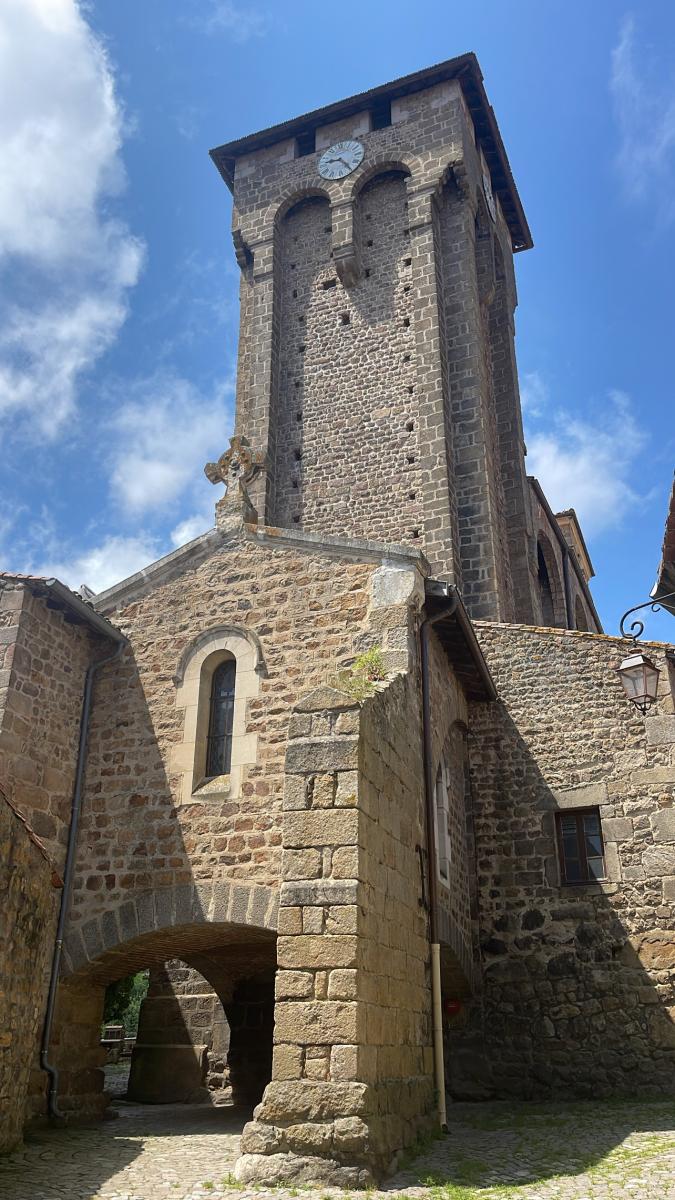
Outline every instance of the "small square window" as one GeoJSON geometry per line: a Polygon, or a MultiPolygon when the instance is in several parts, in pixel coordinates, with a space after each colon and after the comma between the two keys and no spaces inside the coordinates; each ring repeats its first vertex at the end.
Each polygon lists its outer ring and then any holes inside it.
{"type": "Polygon", "coordinates": [[[597,882],[606,878],[605,868],[604,847],[599,810],[594,808],[590,809],[565,811],[556,813],[556,831],[562,884],[575,885],[597,882]]]}

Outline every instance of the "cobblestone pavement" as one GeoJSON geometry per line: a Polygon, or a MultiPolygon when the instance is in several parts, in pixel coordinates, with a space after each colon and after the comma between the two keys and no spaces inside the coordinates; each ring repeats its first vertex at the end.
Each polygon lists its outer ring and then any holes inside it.
{"type": "MultiPolygon", "coordinates": [[[[450,1132],[388,1181],[383,1190],[368,1193],[368,1200],[394,1200],[399,1197],[423,1200],[660,1200],[675,1200],[675,1103],[657,1102],[594,1102],[549,1106],[499,1104],[455,1105],[450,1110],[450,1132]]],[[[240,1189],[231,1176],[245,1113],[241,1110],[200,1106],[142,1106],[118,1103],[119,1118],[91,1128],[41,1131],[32,1135],[22,1149],[0,1161],[0,1197],[7,1200],[221,1200],[330,1200],[349,1200],[347,1194],[332,1188],[240,1189]]]]}

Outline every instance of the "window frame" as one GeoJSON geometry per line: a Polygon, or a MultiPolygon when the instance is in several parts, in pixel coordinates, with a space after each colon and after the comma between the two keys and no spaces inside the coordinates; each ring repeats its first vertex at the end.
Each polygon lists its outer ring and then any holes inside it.
{"type": "Polygon", "coordinates": [[[234,711],[236,692],[237,665],[234,656],[229,655],[216,664],[211,676],[209,700],[209,716],[206,743],[204,782],[229,775],[231,771],[234,728],[234,711]],[[220,697],[216,695],[217,678],[225,669],[231,672],[231,688],[227,696],[220,697]],[[214,733],[217,716],[217,704],[227,705],[226,730],[222,735],[214,733]],[[215,771],[211,769],[214,765],[213,759],[215,754],[214,745],[216,741],[225,743],[220,753],[224,761],[219,765],[223,768],[215,771]]]}
{"type": "Polygon", "coordinates": [[[569,887],[587,886],[591,884],[600,884],[608,881],[606,847],[599,806],[590,806],[582,808],[559,809],[555,814],[555,828],[561,886],[569,887]],[[586,835],[583,824],[584,818],[591,815],[597,817],[603,873],[600,877],[593,876],[589,872],[586,848],[586,835]],[[576,828],[578,859],[583,877],[577,880],[569,880],[567,876],[562,823],[563,819],[574,819],[576,828]]]}

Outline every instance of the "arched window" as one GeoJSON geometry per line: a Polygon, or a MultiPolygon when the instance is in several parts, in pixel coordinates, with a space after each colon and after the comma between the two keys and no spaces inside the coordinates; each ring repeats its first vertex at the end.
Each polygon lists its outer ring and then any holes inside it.
{"type": "Polygon", "coordinates": [[[179,802],[188,803],[224,795],[239,797],[247,773],[257,763],[257,733],[249,727],[248,704],[258,696],[262,678],[267,675],[260,643],[254,631],[232,626],[218,626],[199,632],[183,650],[174,679],[176,687],[176,707],[184,712],[182,739],[176,742],[171,759],[172,770],[180,777],[178,785],[179,802]]]}
{"type": "Polygon", "coordinates": [[[206,777],[211,778],[229,774],[231,765],[235,687],[236,664],[234,658],[227,658],[217,666],[213,674],[211,689],[206,762],[206,777]]]}

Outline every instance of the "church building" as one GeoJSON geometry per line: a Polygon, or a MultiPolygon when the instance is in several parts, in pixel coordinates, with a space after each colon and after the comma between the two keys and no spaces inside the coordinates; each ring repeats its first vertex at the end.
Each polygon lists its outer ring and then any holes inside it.
{"type": "Polygon", "coordinates": [[[100,595],[76,594],[54,579],[0,573],[0,871],[6,891],[0,1098],[6,1114],[0,1146],[15,1144],[29,1118],[101,1116],[106,1108],[100,1036],[105,987],[139,969],[150,969],[128,1093],[139,1101],[204,1100],[257,1105],[243,1133],[236,1175],[245,1184],[320,1182],[361,1188],[384,1176],[422,1135],[452,1122],[452,1100],[675,1093],[675,661],[668,647],[604,635],[589,588],[593,566],[573,507],[554,514],[538,481],[527,474],[514,341],[515,255],[532,248],[531,235],[476,56],[467,54],[222,146],[210,154],[234,200],[232,237],[241,279],[235,433],[205,473],[216,499],[214,528],[100,595]],[[653,696],[629,700],[618,667],[643,654],[653,696]]]}

